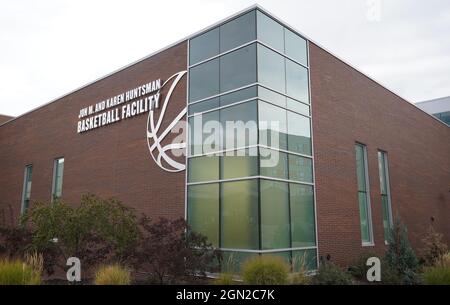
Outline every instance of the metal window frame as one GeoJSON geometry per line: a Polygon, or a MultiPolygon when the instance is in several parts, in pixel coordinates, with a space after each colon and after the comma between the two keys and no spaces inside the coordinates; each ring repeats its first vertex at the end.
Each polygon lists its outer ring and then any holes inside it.
{"type": "MultiPolygon", "coordinates": [[[[364,144],[360,142],[356,142],[355,145],[359,145],[363,150],[363,156],[364,160],[363,161],[365,181],[366,208],[367,212],[367,220],[369,232],[369,236],[370,240],[368,242],[364,242],[361,237],[362,245],[364,247],[371,247],[375,246],[373,231],[372,210],[370,196],[370,182],[369,177],[368,158],[367,145],[364,144]]],[[[358,199],[358,207],[359,205],[359,197],[358,199]]],[[[358,189],[358,193],[360,192],[358,189]]]]}
{"type": "MultiPolygon", "coordinates": [[[[383,159],[383,161],[384,177],[386,185],[385,186],[386,190],[386,194],[381,194],[381,196],[386,196],[388,205],[387,209],[389,226],[392,228],[393,224],[392,204],[391,199],[391,194],[390,179],[388,161],[388,152],[380,149],[378,151],[378,157],[379,159],[381,155],[383,159]]],[[[384,236],[385,244],[388,244],[386,236],[384,236]]],[[[381,185],[380,187],[380,192],[381,190],[381,185]]],[[[381,173],[378,174],[381,175],[381,173]]]]}
{"type": "MultiPolygon", "coordinates": [[[[25,166],[24,173],[24,180],[22,193],[21,208],[21,215],[25,213],[25,203],[27,190],[28,178],[27,180],[28,174],[28,169],[31,168],[31,169],[33,168],[33,164],[28,164],[25,166]]],[[[30,190],[30,197],[31,195],[31,188],[30,190]]],[[[32,181],[32,178],[31,179],[32,181]]]]}
{"type": "Polygon", "coordinates": [[[63,156],[55,158],[54,157],[53,164],[53,175],[52,184],[51,201],[52,203],[55,199],[63,197],[62,196],[63,190],[62,186],[63,184],[63,176],[64,170],[63,168],[63,172],[61,174],[61,195],[58,197],[55,196],[55,194],[57,186],[57,171],[59,167],[59,163],[57,162],[62,159],[63,159],[63,161],[65,166],[65,157],[63,156]]]}

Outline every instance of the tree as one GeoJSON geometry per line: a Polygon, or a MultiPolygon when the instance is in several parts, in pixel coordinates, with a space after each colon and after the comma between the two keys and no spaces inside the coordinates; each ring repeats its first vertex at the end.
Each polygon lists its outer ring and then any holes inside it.
{"type": "Polygon", "coordinates": [[[143,216],[139,222],[141,229],[139,246],[138,246],[135,257],[135,263],[141,269],[149,270],[152,279],[161,284],[171,281],[179,279],[185,276],[194,275],[205,276],[208,269],[210,268],[214,269],[213,263],[215,258],[218,258],[218,252],[207,241],[206,237],[190,230],[184,219],[169,220],[165,218],[161,218],[157,221],[153,222],[147,216],[143,216]]]}
{"type": "Polygon", "coordinates": [[[424,262],[427,266],[432,266],[440,260],[442,256],[446,254],[448,249],[447,244],[443,240],[443,235],[435,231],[431,225],[427,231],[426,236],[422,240],[424,247],[422,250],[422,254],[424,262]]]}
{"type": "Polygon", "coordinates": [[[404,284],[416,284],[418,281],[417,271],[419,266],[419,263],[414,251],[410,245],[408,238],[407,229],[399,217],[395,217],[393,225],[388,236],[388,249],[385,256],[385,259],[390,268],[391,268],[401,277],[404,284]]]}
{"type": "Polygon", "coordinates": [[[29,227],[32,233],[32,246],[35,250],[44,254],[44,260],[49,265],[48,272],[53,266],[58,266],[64,269],[67,258],[74,256],[79,258],[86,270],[102,260],[108,259],[120,261],[124,259],[137,243],[138,229],[135,216],[132,210],[122,205],[117,199],[102,199],[92,195],[83,195],[80,206],[74,207],[58,200],[52,203],[37,203],[22,219],[23,223],[29,227]]]}

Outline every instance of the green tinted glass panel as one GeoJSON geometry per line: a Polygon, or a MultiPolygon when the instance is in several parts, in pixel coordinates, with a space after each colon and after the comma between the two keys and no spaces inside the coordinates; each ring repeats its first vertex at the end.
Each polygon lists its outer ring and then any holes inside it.
{"type": "Polygon", "coordinates": [[[248,42],[255,40],[256,36],[256,14],[254,10],[250,12],[245,14],[228,22],[220,27],[220,49],[221,53],[232,49],[242,45],[248,42]]]}
{"type": "Polygon", "coordinates": [[[221,247],[225,248],[242,249],[258,249],[259,245],[258,222],[258,184],[256,179],[233,182],[225,182],[221,184],[221,231],[222,241],[221,247]]]}
{"type": "Polygon", "coordinates": [[[312,161],[311,159],[302,157],[295,155],[290,154],[289,157],[289,179],[292,180],[300,181],[305,182],[313,182],[312,171],[312,161]]]}
{"type": "Polygon", "coordinates": [[[260,180],[261,196],[261,227],[262,249],[290,248],[289,225],[289,200],[288,183],[265,180],[260,180]]]}
{"type": "Polygon", "coordinates": [[[245,86],[256,82],[256,44],[253,44],[227,54],[220,57],[220,92],[225,92],[245,86]]]}
{"type": "Polygon", "coordinates": [[[366,193],[362,192],[359,192],[358,195],[359,206],[360,216],[361,236],[364,243],[368,243],[371,242],[370,234],[370,230],[368,216],[368,211],[367,198],[366,193]]]}
{"type": "Polygon", "coordinates": [[[308,249],[306,250],[300,250],[292,251],[292,259],[293,271],[295,272],[299,272],[307,270],[308,271],[316,270],[317,268],[317,260],[316,249],[308,249]]]}
{"type": "Polygon", "coordinates": [[[309,106],[305,104],[300,102],[293,99],[287,98],[287,109],[304,115],[310,115],[310,110],[309,106]]]}
{"type": "Polygon", "coordinates": [[[307,69],[300,65],[290,60],[286,59],[286,93],[290,96],[305,103],[309,103],[308,77],[308,73],[307,69]]]}
{"type": "Polygon", "coordinates": [[[219,54],[219,28],[215,28],[205,33],[190,40],[189,43],[190,48],[189,50],[190,66],[198,62],[202,61],[219,54]]]}
{"type": "Polygon", "coordinates": [[[287,154],[276,150],[268,149],[264,148],[260,148],[260,167],[261,165],[260,172],[261,176],[273,177],[277,178],[288,179],[287,154]]]}
{"type": "Polygon", "coordinates": [[[379,170],[380,188],[381,194],[387,194],[387,188],[385,164],[385,156],[383,152],[378,152],[378,162],[379,170]]]}
{"type": "Polygon", "coordinates": [[[257,25],[258,39],[271,47],[280,51],[280,52],[284,52],[284,31],[282,26],[277,22],[263,13],[257,10],[257,25]]]}
{"type": "Polygon", "coordinates": [[[390,223],[390,218],[389,203],[388,198],[386,195],[382,195],[381,197],[382,203],[382,209],[383,223],[383,227],[385,240],[387,240],[387,239],[389,235],[389,231],[391,226],[390,223]]]}
{"type": "Polygon", "coordinates": [[[286,149],[287,145],[287,123],[286,110],[276,106],[260,101],[259,102],[258,110],[259,112],[259,143],[268,146],[276,148],[286,149]]]}
{"type": "Polygon", "coordinates": [[[311,142],[310,123],[310,119],[301,115],[289,111],[287,112],[288,130],[288,150],[290,151],[308,155],[311,155],[311,142]]]}
{"type": "Polygon", "coordinates": [[[307,52],[307,45],[306,40],[289,30],[285,28],[285,54],[295,60],[306,66],[308,65],[307,52]]]}
{"type": "Polygon", "coordinates": [[[284,93],[286,88],[285,75],[285,61],[284,57],[277,53],[261,45],[258,45],[258,82],[276,90],[284,93]]]}
{"type": "Polygon", "coordinates": [[[190,155],[196,155],[213,152],[217,151],[221,149],[221,136],[220,131],[219,110],[215,111],[199,114],[189,118],[190,155]]]}
{"type": "Polygon", "coordinates": [[[292,243],[292,247],[302,247],[315,246],[315,222],[313,188],[314,187],[305,185],[291,183],[290,186],[291,225],[292,243]]]}
{"type": "Polygon", "coordinates": [[[356,146],[355,144],[356,162],[357,182],[358,187],[358,191],[361,191],[365,192],[366,190],[365,166],[365,162],[364,149],[362,145],[357,144],[356,146]]]}
{"type": "Polygon", "coordinates": [[[258,175],[258,163],[257,148],[252,148],[235,151],[229,151],[225,152],[221,158],[222,166],[222,179],[228,179],[242,177],[248,177],[258,175]]]}
{"type": "Polygon", "coordinates": [[[188,186],[188,222],[192,230],[205,235],[212,244],[217,247],[219,244],[219,184],[207,184],[203,185],[198,185],[188,186]]]}
{"type": "Polygon", "coordinates": [[[261,86],[259,86],[258,93],[258,97],[262,100],[266,101],[284,108],[286,108],[286,98],[285,96],[268,89],[265,88],[261,86]]]}
{"type": "Polygon", "coordinates": [[[188,182],[198,182],[215,180],[219,180],[219,157],[217,156],[207,155],[209,156],[196,157],[188,159],[188,168],[189,166],[188,175],[188,182]]]}
{"type": "Polygon", "coordinates": [[[234,149],[257,144],[257,106],[256,101],[250,101],[240,104],[224,108],[220,110],[220,118],[223,129],[223,144],[225,149],[234,149]]]}
{"type": "Polygon", "coordinates": [[[240,90],[227,94],[220,96],[220,105],[223,106],[238,102],[252,98],[257,96],[257,89],[256,86],[254,86],[240,90]]]}
{"type": "Polygon", "coordinates": [[[217,96],[216,98],[208,99],[208,100],[197,103],[196,103],[189,105],[188,110],[189,108],[189,114],[199,113],[202,112],[219,107],[219,99],[217,96]]]}
{"type": "Polygon", "coordinates": [[[241,271],[241,267],[243,263],[249,259],[259,256],[259,253],[249,252],[225,251],[222,251],[222,256],[221,271],[225,273],[238,273],[241,271]]]}
{"type": "Polygon", "coordinates": [[[190,69],[189,76],[189,101],[191,102],[219,94],[219,59],[215,59],[194,67],[190,69]]]}

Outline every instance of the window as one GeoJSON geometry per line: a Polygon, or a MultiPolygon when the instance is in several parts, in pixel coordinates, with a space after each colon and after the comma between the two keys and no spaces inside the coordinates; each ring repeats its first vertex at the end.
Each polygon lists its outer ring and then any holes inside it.
{"type": "Polygon", "coordinates": [[[308,158],[303,157],[291,154],[289,156],[289,179],[292,180],[306,182],[313,182],[312,173],[312,160],[308,158]]]}
{"type": "Polygon", "coordinates": [[[220,27],[220,51],[221,53],[232,49],[254,40],[256,39],[256,28],[255,30],[256,22],[255,17],[256,15],[254,10],[241,16],[228,22],[220,27]]]}
{"type": "Polygon", "coordinates": [[[288,129],[287,127],[288,135],[288,150],[290,151],[308,155],[311,155],[311,140],[310,123],[310,119],[301,115],[288,111],[287,114],[288,129]]]}
{"type": "Polygon", "coordinates": [[[197,155],[219,151],[221,149],[221,145],[219,119],[219,111],[218,110],[209,112],[202,114],[196,115],[189,118],[190,155],[197,155]]]}
{"type": "Polygon", "coordinates": [[[290,198],[291,220],[292,247],[302,247],[315,246],[315,222],[314,205],[313,186],[290,183],[290,198]]]}
{"type": "Polygon", "coordinates": [[[261,167],[260,172],[261,176],[272,177],[283,179],[288,179],[288,173],[287,154],[276,150],[262,148],[260,149],[261,167]]]}
{"type": "Polygon", "coordinates": [[[225,106],[234,103],[249,99],[257,96],[257,88],[256,86],[252,86],[247,88],[236,91],[220,96],[220,106],[225,106]]]}
{"type": "Polygon", "coordinates": [[[259,143],[268,146],[276,148],[285,149],[287,148],[287,129],[286,114],[286,110],[276,106],[260,101],[259,102],[259,143]]]}
{"type": "Polygon", "coordinates": [[[284,52],[284,43],[283,26],[269,17],[263,13],[257,10],[257,25],[258,39],[265,43],[271,47],[280,51],[280,52],[284,52]]]}
{"type": "Polygon", "coordinates": [[[219,179],[219,156],[208,155],[208,156],[189,158],[188,161],[189,170],[188,173],[188,182],[214,181],[219,179]]]}
{"type": "Polygon", "coordinates": [[[360,215],[360,220],[362,243],[365,244],[373,244],[372,229],[371,213],[370,206],[369,187],[368,182],[367,159],[367,155],[366,146],[358,143],[355,145],[356,159],[357,185],[358,187],[358,199],[360,215]]]}
{"type": "Polygon", "coordinates": [[[194,185],[188,187],[188,218],[190,227],[194,231],[205,235],[212,244],[217,247],[219,244],[219,183],[214,184],[194,185]]]}
{"type": "Polygon", "coordinates": [[[189,44],[190,46],[189,52],[190,64],[191,65],[207,59],[219,54],[219,28],[215,28],[205,33],[190,40],[189,44]]]}
{"type": "Polygon", "coordinates": [[[383,222],[384,236],[386,242],[387,242],[389,231],[392,225],[392,214],[390,193],[389,182],[389,175],[387,157],[387,153],[382,151],[378,151],[378,162],[379,172],[380,186],[382,209],[383,222]]]}
{"type": "Polygon", "coordinates": [[[57,199],[61,197],[62,193],[63,176],[64,166],[64,158],[57,158],[59,159],[55,159],[54,164],[53,181],[52,194],[52,199],[57,199]]]}
{"type": "Polygon", "coordinates": [[[258,45],[258,81],[262,84],[274,89],[280,92],[284,93],[286,88],[285,74],[285,60],[283,56],[261,45],[258,45]]]}
{"type": "Polygon", "coordinates": [[[290,98],[287,98],[287,109],[301,114],[309,116],[310,114],[310,110],[309,106],[303,103],[302,103],[290,98]]]}
{"type": "Polygon", "coordinates": [[[217,98],[212,98],[204,101],[192,104],[188,106],[189,110],[189,115],[206,111],[219,107],[219,101],[220,101],[219,97],[215,97],[217,98]]]}
{"type": "Polygon", "coordinates": [[[308,77],[308,70],[300,65],[290,60],[286,59],[286,93],[290,96],[305,103],[309,103],[308,77]]]}
{"type": "Polygon", "coordinates": [[[191,102],[205,98],[214,95],[219,94],[219,59],[216,58],[210,61],[201,64],[190,69],[189,78],[189,102],[191,102]]]}
{"type": "Polygon", "coordinates": [[[220,57],[220,92],[226,92],[256,82],[256,45],[253,44],[227,54],[220,57]]]}
{"type": "Polygon", "coordinates": [[[288,183],[265,180],[261,180],[261,227],[262,249],[290,248],[290,244],[289,229],[290,231],[289,212],[289,200],[288,183]]]}
{"type": "Polygon", "coordinates": [[[224,149],[234,149],[257,144],[257,108],[256,101],[252,101],[225,108],[220,110],[220,121],[223,128],[223,141],[224,149]]]}
{"type": "Polygon", "coordinates": [[[31,194],[32,176],[32,172],[33,166],[29,165],[25,167],[24,181],[23,190],[22,201],[21,208],[21,212],[22,214],[26,212],[28,210],[30,201],[31,194]]]}
{"type": "Polygon", "coordinates": [[[258,88],[258,97],[263,100],[284,108],[286,108],[286,98],[285,96],[260,86],[258,88]]]}
{"type": "Polygon", "coordinates": [[[258,222],[258,180],[249,180],[233,182],[225,182],[221,184],[221,247],[239,249],[258,249],[259,245],[258,222]]]}
{"type": "MultiPolygon", "coordinates": [[[[229,179],[241,177],[247,177],[254,176],[258,175],[258,157],[256,152],[257,148],[256,147],[234,151],[229,151],[225,152],[221,158],[221,167],[222,171],[221,176],[222,179],[229,179]]],[[[206,168],[206,165],[201,165],[206,168]]]]}
{"type": "Polygon", "coordinates": [[[307,45],[306,40],[289,30],[285,28],[285,54],[293,59],[306,66],[308,65],[307,52],[307,45]]]}

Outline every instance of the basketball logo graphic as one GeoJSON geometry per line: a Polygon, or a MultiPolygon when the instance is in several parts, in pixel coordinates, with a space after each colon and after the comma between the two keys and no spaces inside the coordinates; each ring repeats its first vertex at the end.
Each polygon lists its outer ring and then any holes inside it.
{"type": "Polygon", "coordinates": [[[168,86],[167,94],[165,96],[160,113],[158,118],[156,118],[155,110],[153,107],[149,112],[147,122],[147,142],[150,154],[157,165],[164,170],[170,172],[179,172],[185,169],[185,164],[174,159],[174,151],[178,151],[186,148],[186,142],[181,140],[163,144],[164,140],[167,136],[177,124],[181,123],[180,121],[185,115],[187,111],[187,107],[183,108],[169,125],[163,128],[162,127],[163,120],[173,93],[176,87],[187,71],[182,71],[175,74],[166,80],[160,88],[159,92],[168,86]]]}

